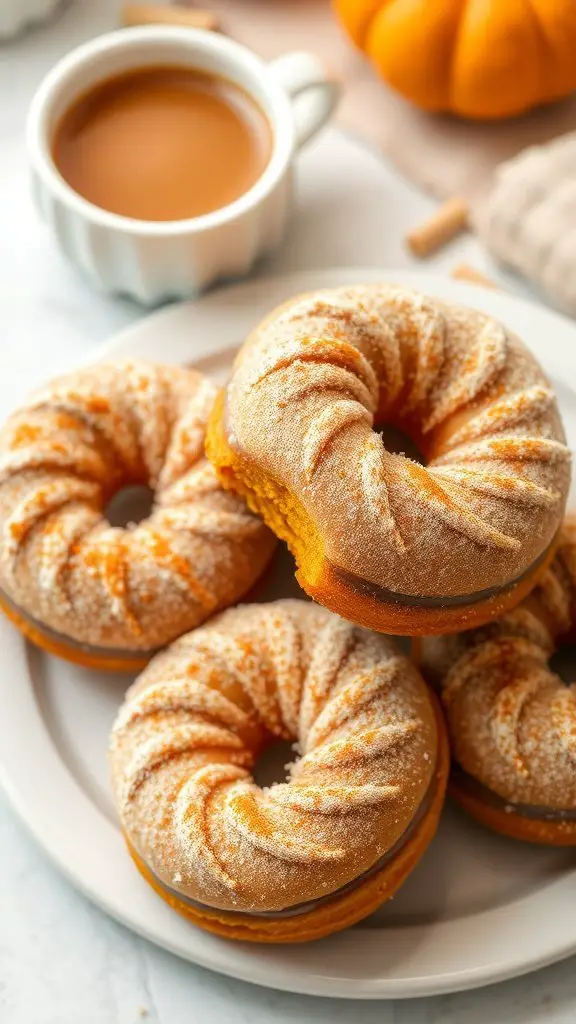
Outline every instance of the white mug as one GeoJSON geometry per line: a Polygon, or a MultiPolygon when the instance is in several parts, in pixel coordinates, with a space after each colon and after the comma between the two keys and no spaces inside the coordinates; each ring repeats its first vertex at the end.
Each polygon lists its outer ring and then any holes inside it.
{"type": "Polygon", "coordinates": [[[282,239],[290,209],[293,156],[330,118],[340,90],[326,75],[318,58],[308,53],[291,53],[267,65],[246,48],[218,34],[200,30],[160,25],[125,29],[96,38],[69,53],[46,76],[33,99],[28,118],[27,140],[35,200],[45,221],[52,227],[64,252],[94,284],[109,292],[127,295],[147,305],[195,295],[218,279],[245,275],[258,257],[274,249],[282,239]],[[255,185],[237,200],[216,211],[187,220],[152,222],[125,217],[103,210],[81,197],[65,181],[52,160],[51,143],[56,123],[73,101],[96,83],[129,69],[172,64],[188,66],[228,78],[250,94],[266,115],[274,135],[271,159],[255,185]]]}

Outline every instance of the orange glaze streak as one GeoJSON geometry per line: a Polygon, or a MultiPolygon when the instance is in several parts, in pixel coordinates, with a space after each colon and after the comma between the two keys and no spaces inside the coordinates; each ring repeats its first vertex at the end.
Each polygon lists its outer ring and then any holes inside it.
{"type": "Polygon", "coordinates": [[[26,447],[40,438],[43,432],[41,427],[27,424],[20,424],[14,431],[10,439],[10,449],[14,450],[22,447],[26,447]]]}
{"type": "Polygon", "coordinates": [[[406,460],[403,466],[406,475],[411,478],[414,486],[419,492],[436,500],[447,508],[452,510],[457,513],[461,513],[462,509],[457,504],[448,494],[430,475],[425,468],[413,462],[406,460]]]}
{"type": "Polygon", "coordinates": [[[147,531],[146,546],[154,558],[162,565],[182,578],[200,604],[207,610],[211,610],[213,603],[210,593],[204,588],[192,571],[187,560],[176,552],[162,535],[154,533],[151,529],[147,531]]]}
{"type": "Polygon", "coordinates": [[[489,447],[494,451],[501,454],[505,453],[508,458],[522,460],[533,457],[537,458],[540,456],[542,448],[540,440],[535,438],[524,438],[518,441],[512,438],[504,438],[489,441],[489,447]]]}
{"type": "Polygon", "coordinates": [[[12,523],[10,526],[10,534],[13,540],[17,542],[23,539],[27,532],[28,532],[28,528],[27,524],[21,523],[12,523]]]}
{"type": "MultiPolygon", "coordinates": [[[[50,510],[50,493],[53,486],[49,483],[37,490],[33,497],[27,504],[28,509],[33,508],[34,512],[32,520],[25,518],[20,522],[15,522],[10,525],[10,535],[16,542],[20,542],[38,523],[42,519],[46,512],[50,510]]],[[[58,506],[54,506],[54,511],[56,511],[58,506]]]]}
{"type": "Polygon", "coordinates": [[[274,829],[264,813],[260,810],[251,795],[241,794],[230,798],[230,807],[238,820],[257,835],[261,837],[269,838],[274,836],[274,829]]]}
{"type": "Polygon", "coordinates": [[[109,412],[111,408],[109,400],[102,396],[94,395],[86,397],[85,395],[83,402],[81,396],[77,396],[79,406],[82,408],[82,404],[89,412],[96,414],[109,412]]]}
{"type": "Polygon", "coordinates": [[[60,411],[56,414],[55,423],[58,428],[65,431],[78,431],[79,428],[90,429],[88,425],[79,420],[71,414],[64,411],[60,411]]]}
{"type": "Polygon", "coordinates": [[[118,536],[115,549],[105,548],[94,548],[83,553],[81,557],[90,572],[101,578],[108,592],[122,604],[126,621],[135,635],[142,636],[142,629],[130,606],[127,579],[127,553],[122,539],[118,536]]]}

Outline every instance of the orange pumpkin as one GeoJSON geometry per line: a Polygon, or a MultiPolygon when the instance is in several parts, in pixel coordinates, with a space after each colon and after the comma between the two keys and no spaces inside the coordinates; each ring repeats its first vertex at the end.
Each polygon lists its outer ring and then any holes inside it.
{"type": "Polygon", "coordinates": [[[576,0],[334,0],[337,14],[356,45],[367,54],[385,81],[418,106],[431,111],[450,112],[479,119],[502,118],[520,113],[532,107],[566,95],[576,89],[576,0]]]}

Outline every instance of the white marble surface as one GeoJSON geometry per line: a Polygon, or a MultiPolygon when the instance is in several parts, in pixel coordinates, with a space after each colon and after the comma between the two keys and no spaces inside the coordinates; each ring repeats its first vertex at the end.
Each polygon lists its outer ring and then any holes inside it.
{"type": "MultiPolygon", "coordinates": [[[[504,1024],[572,1024],[576,1018],[576,980],[573,960],[530,976],[482,991],[418,1001],[358,1004],[285,995],[222,978],[181,962],[117,926],[72,889],[46,861],[0,795],[0,1022],[9,1024],[181,1024],[199,1020],[206,1024],[254,1024],[300,1020],[327,1024],[355,1020],[362,1024],[504,1024]]],[[[133,305],[94,294],[60,258],[47,232],[38,222],[28,196],[23,128],[26,109],[38,80],[57,57],[79,41],[115,26],[118,0],[76,0],[55,21],[0,49],[0,404],[4,407],[23,391],[145,312],[133,305]]],[[[413,264],[401,245],[405,230],[429,212],[433,205],[376,157],[336,131],[329,131],[301,158],[299,200],[289,237],[282,251],[260,272],[355,264],[402,268],[413,264]]],[[[464,259],[482,269],[486,260],[468,237],[432,261],[439,272],[464,259]]]]}

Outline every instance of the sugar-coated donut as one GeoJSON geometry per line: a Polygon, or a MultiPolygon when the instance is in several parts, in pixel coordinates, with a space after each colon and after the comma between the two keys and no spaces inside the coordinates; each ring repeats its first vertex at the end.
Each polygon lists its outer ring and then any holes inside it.
{"type": "Polygon", "coordinates": [[[115,801],[130,850],[143,875],[166,901],[196,924],[227,938],[268,942],[299,942],[318,938],[355,923],[391,896],[411,871],[434,835],[443,803],[449,760],[445,729],[434,698],[415,669],[389,639],[353,625],[306,601],[284,600],[265,605],[246,605],[224,612],[156,657],[129,691],[111,734],[110,759],[115,801]],[[285,782],[261,790],[249,774],[263,747],[279,738],[295,741],[297,754],[285,782]]]}
{"type": "Polygon", "coordinates": [[[294,300],[273,313],[241,347],[230,382],[218,400],[208,430],[207,451],[225,485],[243,495],[292,550],[298,563],[298,580],[311,597],[350,620],[384,632],[413,634],[440,633],[483,623],[515,604],[533,587],[551,554],[561,524],[570,479],[570,458],[553,392],[535,359],[510,331],[486,315],[394,286],[370,285],[317,293],[294,300]],[[427,468],[387,450],[375,427],[386,424],[399,427],[416,443],[427,462],[427,468]]]}
{"type": "Polygon", "coordinates": [[[576,846],[576,685],[565,685],[548,664],[560,641],[573,635],[576,628],[576,515],[566,519],[557,555],[532,595],[497,621],[479,629],[452,636],[426,638],[417,642],[417,658],[425,674],[440,688],[448,720],[455,766],[451,778],[451,791],[460,804],[481,822],[508,836],[538,843],[576,846]]]}
{"type": "Polygon", "coordinates": [[[214,398],[214,388],[201,374],[188,370],[140,362],[97,364],[51,382],[9,418],[0,435],[0,606],[31,640],[52,652],[84,664],[110,668],[142,667],[154,651],[241,597],[252,586],[272,554],[275,538],[238,498],[224,491],[203,452],[206,420],[214,398]],[[131,528],[114,528],[106,521],[105,508],[111,497],[126,485],[147,484],[155,491],[151,516],[131,528]]]}

